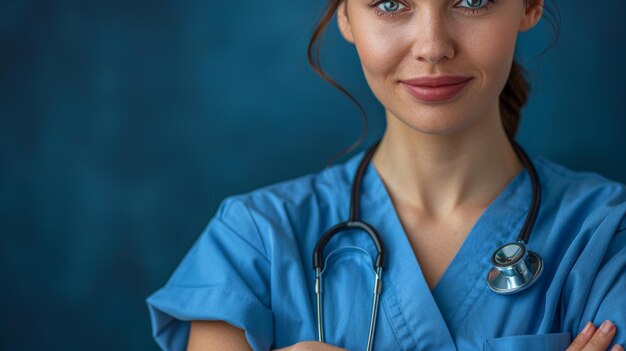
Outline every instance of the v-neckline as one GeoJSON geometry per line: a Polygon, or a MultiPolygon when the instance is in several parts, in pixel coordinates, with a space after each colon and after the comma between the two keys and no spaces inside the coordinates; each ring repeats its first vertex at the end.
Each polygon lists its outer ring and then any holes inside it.
{"type": "Polygon", "coordinates": [[[387,266],[385,270],[385,287],[392,290],[394,294],[387,293],[386,298],[394,297],[402,313],[398,314],[404,319],[396,323],[406,323],[415,346],[406,349],[423,349],[456,350],[453,337],[476,298],[488,290],[484,277],[490,264],[490,256],[493,250],[504,242],[514,241],[524,218],[530,201],[530,184],[526,171],[522,170],[512,179],[479,217],[435,286],[432,290],[428,287],[419,263],[416,257],[383,181],[374,165],[370,162],[364,176],[361,205],[364,219],[372,221],[379,229],[387,250],[387,266]],[[466,264],[473,261],[473,265],[466,264]]]}

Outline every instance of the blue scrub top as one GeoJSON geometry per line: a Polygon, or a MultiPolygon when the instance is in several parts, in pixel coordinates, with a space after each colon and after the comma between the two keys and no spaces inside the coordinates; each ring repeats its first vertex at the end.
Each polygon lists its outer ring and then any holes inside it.
{"type": "MultiPolygon", "coordinates": [[[[527,290],[508,296],[495,294],[487,287],[486,278],[493,250],[502,244],[516,240],[529,208],[532,190],[528,173],[524,169],[514,178],[482,214],[434,289],[429,289],[385,187],[374,166],[370,162],[363,179],[360,204],[361,218],[376,227],[382,236],[388,252],[374,343],[374,350],[564,350],[589,320],[598,325],[608,318],[618,326],[615,343],[626,344],[626,188],[595,174],[574,172],[539,157],[533,157],[543,192],[541,208],[527,248],[543,256],[545,266],[540,280],[527,290]]],[[[222,320],[245,330],[246,338],[255,351],[289,346],[302,341],[317,339],[316,310],[312,253],[319,238],[328,228],[348,218],[351,183],[364,150],[345,162],[319,172],[226,198],[166,284],[147,299],[155,340],[165,350],[185,350],[191,320],[222,320]]],[[[364,350],[367,342],[374,276],[372,265],[373,245],[365,233],[354,231],[332,239],[325,252],[327,263],[324,273],[325,342],[351,350],[364,350]]]]}

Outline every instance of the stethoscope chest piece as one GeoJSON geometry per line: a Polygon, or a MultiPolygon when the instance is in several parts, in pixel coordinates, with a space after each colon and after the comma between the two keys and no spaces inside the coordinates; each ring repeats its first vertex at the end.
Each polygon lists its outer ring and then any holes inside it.
{"type": "Polygon", "coordinates": [[[541,257],[534,252],[526,250],[525,246],[523,242],[513,242],[501,246],[494,251],[491,260],[494,266],[489,272],[487,278],[488,286],[495,292],[501,294],[510,294],[521,291],[531,286],[539,277],[543,270],[543,263],[541,257]]]}

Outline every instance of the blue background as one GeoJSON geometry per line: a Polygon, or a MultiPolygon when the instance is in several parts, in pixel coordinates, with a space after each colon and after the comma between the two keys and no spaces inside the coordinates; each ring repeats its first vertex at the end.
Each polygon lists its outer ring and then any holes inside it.
{"type": "MultiPolygon", "coordinates": [[[[364,128],[358,111],[349,100],[313,73],[306,61],[307,40],[322,9],[322,1],[247,2],[165,1],[34,1],[4,1],[0,8],[0,259],[2,275],[0,329],[0,350],[62,349],[66,350],[155,349],[144,299],[165,282],[225,196],[323,169],[333,155],[354,143],[364,128]]],[[[558,3],[562,18],[560,41],[538,61],[540,52],[549,45],[552,33],[544,19],[535,30],[520,35],[518,57],[531,74],[532,93],[518,138],[530,153],[541,155],[575,169],[595,171],[622,182],[626,182],[625,119],[621,105],[625,99],[624,31],[621,2],[568,0],[558,3]]],[[[369,114],[371,128],[365,146],[381,135],[384,125],[383,110],[368,89],[354,48],[341,40],[333,20],[323,44],[322,62],[327,71],[361,101],[369,114]]]]}

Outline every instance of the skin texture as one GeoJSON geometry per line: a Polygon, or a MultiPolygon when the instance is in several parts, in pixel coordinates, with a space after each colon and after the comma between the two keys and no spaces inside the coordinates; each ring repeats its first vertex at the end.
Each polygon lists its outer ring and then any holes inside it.
{"type": "Polygon", "coordinates": [[[198,351],[205,350],[242,350],[240,351],[252,350],[247,341],[243,330],[221,321],[192,321],[188,343],[187,350],[194,350],[198,351]]]}
{"type": "MultiPolygon", "coordinates": [[[[522,169],[501,124],[498,98],[507,80],[513,60],[518,33],[532,29],[540,19],[543,11],[543,0],[513,0],[483,1],[484,11],[472,13],[462,7],[469,7],[468,0],[420,0],[382,1],[370,6],[367,0],[344,0],[337,10],[338,27],[345,40],[355,45],[366,80],[372,91],[385,108],[387,128],[372,161],[386,186],[429,285],[434,286],[478,217],[502,190],[522,169]],[[401,81],[420,76],[460,75],[473,77],[463,94],[443,103],[423,103],[407,93],[401,81]],[[376,9],[397,13],[392,17],[377,16],[376,9]]],[[[189,350],[249,350],[243,331],[223,322],[194,322],[190,331],[189,350]]],[[[615,326],[605,329],[591,326],[577,337],[567,351],[585,351],[606,350],[615,334],[615,326]]],[[[333,346],[314,342],[303,342],[279,350],[286,351],[309,350],[341,350],[333,346]]]]}
{"type": "MultiPolygon", "coordinates": [[[[606,321],[597,328],[593,323],[589,322],[577,337],[573,341],[571,345],[565,351],[597,351],[606,350],[610,344],[616,333],[616,327],[610,321],[606,321]]],[[[615,344],[609,351],[624,351],[624,348],[620,345],[615,344]]]]}
{"type": "MultiPolygon", "coordinates": [[[[240,329],[221,321],[192,321],[191,326],[187,350],[192,351],[230,351],[234,350],[241,351],[252,350],[245,337],[245,332],[240,329]]],[[[345,351],[345,349],[339,348],[331,345],[310,341],[304,341],[286,348],[276,349],[278,351],[345,351]]]]}
{"type": "Polygon", "coordinates": [[[394,17],[380,18],[366,0],[349,0],[341,4],[337,12],[338,27],[344,38],[355,45],[367,81],[372,91],[386,109],[387,129],[373,162],[380,172],[387,174],[386,181],[393,186],[397,185],[414,206],[420,207],[435,215],[439,213],[448,217],[452,209],[467,200],[487,205],[500,190],[521,168],[501,125],[498,98],[506,82],[512,62],[518,32],[531,29],[538,21],[542,12],[541,1],[526,10],[524,0],[501,0],[488,6],[479,14],[470,14],[458,6],[461,1],[424,0],[405,1],[394,17]],[[473,77],[465,92],[453,100],[442,103],[423,103],[408,94],[400,81],[414,77],[447,75],[448,74],[473,77]],[[494,189],[494,183],[501,186],[494,189]]]}
{"type": "Polygon", "coordinates": [[[540,5],[525,12],[523,0],[497,1],[479,14],[470,14],[455,4],[459,1],[407,1],[394,17],[380,18],[366,0],[348,0],[340,5],[338,12],[338,24],[344,38],[356,46],[369,87],[388,112],[414,130],[429,134],[449,134],[467,127],[480,118],[496,119],[498,97],[508,77],[518,32],[528,30],[536,24],[542,13],[540,5]],[[472,88],[454,103],[426,104],[417,103],[397,81],[419,76],[454,74],[475,77],[472,88]]]}
{"type": "Polygon", "coordinates": [[[483,1],[478,9],[471,9],[466,1],[417,0],[368,4],[368,0],[348,0],[340,5],[337,11],[338,26],[344,38],[355,45],[368,85],[385,108],[387,125],[382,141],[372,161],[384,182],[429,286],[434,287],[478,218],[495,198],[522,168],[502,126],[499,107],[499,96],[509,76],[518,33],[531,29],[541,17],[543,1],[533,2],[531,7],[523,0],[483,1]],[[421,102],[409,94],[401,81],[419,76],[459,75],[472,78],[464,92],[448,102],[421,102]],[[391,5],[393,16],[378,16],[390,12],[384,5],[391,5]]]}

